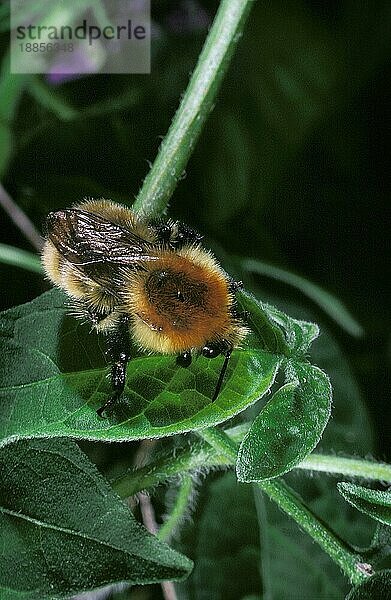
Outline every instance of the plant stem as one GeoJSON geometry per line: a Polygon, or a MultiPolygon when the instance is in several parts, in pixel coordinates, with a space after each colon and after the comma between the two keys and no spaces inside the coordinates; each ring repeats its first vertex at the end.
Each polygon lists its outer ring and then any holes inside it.
{"type": "Polygon", "coordinates": [[[193,486],[191,475],[186,475],[181,482],[175,501],[175,503],[168,518],[160,528],[157,535],[160,540],[167,542],[170,538],[172,534],[182,520],[188,508],[193,486]]]}
{"type": "Polygon", "coordinates": [[[117,493],[123,498],[129,497],[143,490],[153,488],[172,477],[196,470],[218,466],[231,466],[232,464],[225,456],[217,454],[209,445],[199,441],[195,441],[190,448],[181,450],[176,452],[175,456],[170,453],[165,454],[155,460],[154,462],[136,470],[132,469],[127,471],[121,476],[111,481],[111,484],[117,493]]]}
{"type": "MultiPolygon", "coordinates": [[[[132,469],[126,472],[120,477],[111,482],[117,493],[124,498],[133,495],[142,490],[152,488],[166,481],[171,477],[182,475],[187,472],[199,470],[233,466],[236,460],[228,457],[220,451],[218,452],[208,444],[200,441],[192,442],[191,447],[177,451],[174,457],[170,452],[157,456],[152,464],[148,464],[136,470],[132,469]]],[[[330,475],[342,475],[350,478],[357,477],[371,481],[382,481],[391,485],[391,465],[355,458],[347,458],[313,453],[295,467],[295,469],[324,472],[330,475]]],[[[243,424],[226,431],[232,440],[239,444],[248,430],[247,424],[243,424]]]]}
{"type": "Polygon", "coordinates": [[[165,209],[178,181],[182,175],[206,120],[213,108],[215,99],[250,10],[253,0],[222,0],[191,79],[167,134],[161,145],[156,159],[143,184],[133,208],[150,216],[162,213],[165,209]]]}
{"type": "MultiPolygon", "coordinates": [[[[365,580],[372,571],[370,565],[365,564],[359,554],[352,552],[346,543],[342,540],[317,517],[305,504],[298,494],[280,479],[258,482],[258,487],[286,513],[294,519],[298,525],[312,537],[329,555],[339,566],[354,584],[358,584],[365,580]]],[[[231,460],[236,461],[237,451],[237,445],[223,430],[216,428],[209,428],[198,432],[201,437],[213,446],[216,451],[225,453],[231,460]]]]}
{"type": "Polygon", "coordinates": [[[338,474],[350,477],[358,477],[369,480],[380,481],[391,483],[391,465],[384,463],[379,463],[358,458],[352,458],[327,455],[313,453],[301,462],[296,468],[304,470],[311,470],[321,472],[325,472],[329,474],[338,474]]]}

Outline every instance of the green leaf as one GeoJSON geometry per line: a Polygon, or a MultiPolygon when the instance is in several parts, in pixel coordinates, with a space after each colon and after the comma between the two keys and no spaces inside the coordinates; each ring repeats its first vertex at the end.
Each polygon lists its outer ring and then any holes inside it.
{"type": "Polygon", "coordinates": [[[391,596],[391,570],[383,570],[375,574],[358,586],[353,588],[346,597],[346,600],[388,600],[391,596]]]}
{"type": "Polygon", "coordinates": [[[11,156],[12,140],[12,136],[10,128],[5,124],[0,121],[0,177],[5,172],[9,162],[11,156]]]}
{"type": "Polygon", "coordinates": [[[63,295],[56,291],[51,291],[30,303],[5,312],[0,320],[0,364],[0,438],[6,443],[18,437],[69,436],[80,439],[123,441],[170,435],[218,424],[241,412],[267,392],[273,383],[279,364],[279,358],[262,350],[244,350],[233,353],[219,398],[212,404],[211,400],[222,365],[223,357],[210,360],[199,356],[187,370],[177,366],[174,356],[151,356],[132,360],[129,364],[125,392],[108,419],[101,419],[96,414],[96,409],[105,402],[110,393],[110,385],[102,365],[104,359],[97,334],[88,334],[88,329],[66,314],[63,295]]]}
{"type": "Polygon", "coordinates": [[[352,483],[341,482],[337,484],[338,489],[344,498],[357,509],[383,524],[391,526],[391,492],[387,490],[383,491],[369,489],[352,483]]]}
{"type": "Polygon", "coordinates": [[[236,470],[239,481],[248,482],[274,478],[292,469],[313,450],[319,441],[330,416],[331,408],[331,388],[327,376],[318,368],[309,364],[302,364],[290,362],[288,372],[291,380],[277,391],[255,419],[240,446],[236,470]]]}
{"type": "Polygon", "coordinates": [[[243,311],[249,313],[248,321],[252,329],[262,342],[263,347],[273,353],[297,357],[304,356],[312,343],[319,335],[319,329],[316,324],[305,321],[294,319],[274,307],[259,301],[249,293],[241,289],[237,294],[237,300],[243,311]]]}
{"type": "Polygon", "coordinates": [[[39,600],[65,597],[111,583],[124,581],[135,584],[182,578],[188,574],[192,566],[191,561],[176,552],[150,534],[134,518],[130,510],[112,490],[94,466],[72,441],[58,440],[23,440],[0,450],[0,527],[3,551],[0,556],[0,593],[2,600],[39,600]]]}

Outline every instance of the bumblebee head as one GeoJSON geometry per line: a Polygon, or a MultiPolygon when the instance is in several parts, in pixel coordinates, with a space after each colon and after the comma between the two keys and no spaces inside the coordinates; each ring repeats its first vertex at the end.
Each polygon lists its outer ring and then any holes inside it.
{"type": "Polygon", "coordinates": [[[193,244],[194,245],[199,244],[203,237],[196,231],[187,225],[177,221],[174,225],[174,231],[176,231],[170,241],[170,244],[175,250],[180,249],[187,245],[193,244]]]}
{"type": "Polygon", "coordinates": [[[151,223],[151,226],[157,238],[157,241],[164,246],[174,250],[179,250],[188,245],[198,245],[202,239],[204,237],[187,225],[179,221],[174,221],[170,220],[166,221],[162,220],[156,220],[151,223]]]}

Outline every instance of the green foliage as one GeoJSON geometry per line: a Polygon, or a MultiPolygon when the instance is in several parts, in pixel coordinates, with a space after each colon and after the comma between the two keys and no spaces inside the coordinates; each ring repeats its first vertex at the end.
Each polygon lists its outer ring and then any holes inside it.
{"type": "Polygon", "coordinates": [[[314,449],[320,439],[330,417],[331,405],[331,389],[327,376],[319,369],[309,364],[305,358],[310,346],[319,333],[319,329],[315,324],[294,319],[273,307],[256,301],[249,293],[241,292],[239,296],[240,306],[250,314],[249,321],[253,330],[266,348],[270,351],[283,354],[285,358],[283,364],[288,383],[277,391],[255,420],[240,446],[237,465],[237,474],[239,481],[258,481],[278,476],[290,470],[314,449]]]}
{"type": "Polygon", "coordinates": [[[331,390],[328,378],[320,369],[308,364],[291,365],[291,381],[279,389],[254,421],[240,446],[236,469],[238,480],[247,482],[273,478],[289,471],[308,455],[318,443],[330,417],[331,407],[331,390]]]}
{"type": "Polygon", "coordinates": [[[34,272],[38,273],[42,273],[42,267],[39,258],[31,253],[22,250],[18,248],[12,247],[5,244],[0,244],[0,262],[8,264],[34,272]]]}
{"type": "MultiPolygon", "coordinates": [[[[253,490],[257,509],[258,525],[261,532],[261,558],[264,593],[276,600],[285,600],[289,589],[289,598],[293,600],[312,600],[319,598],[330,600],[340,600],[343,596],[346,585],[337,566],[326,558],[325,553],[307,536],[297,528],[296,524],[271,502],[267,500],[259,490],[253,490]]],[[[325,489],[324,503],[332,504],[332,499],[325,489]]]]}
{"type": "Polygon", "coordinates": [[[319,333],[319,328],[316,324],[295,319],[287,315],[273,306],[263,303],[257,300],[250,294],[244,291],[238,291],[238,301],[241,307],[248,315],[248,320],[249,324],[264,348],[271,352],[289,357],[292,356],[301,359],[308,351],[311,344],[317,337],[319,333]]]}
{"type": "Polygon", "coordinates": [[[251,487],[237,484],[234,475],[230,473],[209,484],[207,497],[203,506],[202,514],[198,518],[197,530],[185,528],[183,536],[187,542],[186,551],[193,557],[195,568],[190,579],[181,585],[186,592],[186,597],[192,600],[210,599],[215,600],[222,598],[229,600],[235,600],[251,593],[261,593],[262,589],[260,566],[260,542],[262,535],[259,530],[251,487]]]}
{"type": "Polygon", "coordinates": [[[383,570],[385,571],[380,571],[358,586],[352,589],[346,597],[346,600],[389,600],[391,593],[391,570],[383,570]]]}
{"type": "Polygon", "coordinates": [[[383,524],[391,526],[391,491],[384,491],[368,489],[354,484],[342,482],[338,484],[338,489],[344,498],[357,509],[383,524]]]}
{"type": "MultiPolygon", "coordinates": [[[[192,522],[185,526],[181,548],[196,561],[195,570],[182,588],[186,598],[221,597],[306,600],[342,598],[347,592],[347,578],[364,580],[347,598],[389,598],[391,573],[382,570],[367,578],[370,568],[385,569],[390,566],[389,494],[346,483],[337,486],[316,460],[296,471],[297,464],[319,442],[318,455],[331,460],[333,476],[360,478],[371,470],[375,450],[379,457],[388,451],[386,369],[388,365],[389,304],[380,292],[387,277],[382,236],[388,241],[389,232],[383,215],[388,199],[385,189],[384,114],[389,104],[384,72],[389,50],[390,3],[380,2],[377,9],[348,1],[322,7],[302,1],[253,4],[251,18],[243,38],[235,31],[235,18],[242,22],[250,2],[224,0],[229,26],[212,31],[204,57],[139,198],[138,205],[156,213],[164,209],[175,186],[180,182],[170,212],[213,238],[210,246],[227,251],[222,264],[263,302],[242,291],[237,296],[242,309],[248,312],[252,333],[245,348],[234,353],[218,403],[209,404],[222,362],[198,359],[188,371],[176,367],[174,357],[137,357],[129,366],[127,391],[109,420],[98,420],[94,411],[108,396],[103,341],[66,313],[63,296],[53,291],[2,315],[0,322],[1,354],[0,457],[0,478],[9,477],[1,508],[12,498],[16,515],[0,533],[5,541],[0,581],[17,565],[22,565],[10,585],[21,585],[25,593],[40,578],[35,597],[4,590],[1,598],[36,597],[58,597],[68,596],[70,581],[77,581],[72,593],[105,584],[96,564],[111,572],[108,581],[136,581],[143,549],[150,549],[144,582],[185,575],[190,564],[142,531],[93,465],[70,441],[53,438],[16,441],[19,437],[65,436],[110,441],[162,437],[145,467],[135,468],[133,444],[82,444],[110,481],[118,471],[125,474],[112,485],[124,496],[146,487],[149,491],[179,475],[191,488],[188,470],[196,474],[235,465],[236,454],[210,448],[205,441],[175,434],[225,422],[232,417],[243,423],[229,431],[234,445],[243,441],[237,467],[246,480],[283,475],[309,508],[307,523],[325,534],[336,531],[333,560],[304,532],[297,512],[288,518],[267,496],[267,485],[281,485],[283,480],[263,481],[265,493],[250,485],[238,485],[233,475],[208,477],[192,522]],[[77,522],[75,539],[65,549],[66,517],[79,516],[70,504],[75,495],[99,514],[77,522]],[[93,529],[119,541],[118,562],[99,539],[93,548],[88,537],[93,529]],[[46,489],[33,497],[46,473],[54,483],[51,505],[46,489]],[[216,94],[234,48],[241,41],[217,103],[216,94]],[[330,389],[320,367],[330,378],[333,391],[333,417],[321,435],[329,413],[330,389]],[[207,117],[208,122],[185,174],[186,164],[207,117]],[[360,386],[371,400],[371,414],[366,411],[360,386]],[[347,468],[345,457],[370,454],[370,460],[355,458],[347,468]],[[372,545],[367,547],[377,520],[381,520],[372,545]],[[55,528],[47,527],[53,514],[58,517],[55,528]],[[345,560],[350,566],[341,573],[337,565],[345,560]],[[317,326],[301,318],[322,323],[319,339],[317,326]],[[31,509],[42,512],[28,521],[31,509]],[[341,334],[336,323],[356,339],[341,334]],[[64,466],[65,454],[74,461],[64,466]],[[139,541],[130,534],[141,530],[139,541]],[[375,446],[372,435],[381,432],[375,446]]],[[[39,228],[46,212],[78,202],[83,196],[110,197],[130,205],[147,170],[194,68],[216,3],[202,0],[191,4],[207,20],[198,30],[182,29],[172,2],[152,3],[154,29],[152,74],[148,77],[88,77],[55,84],[48,78],[10,75],[8,50],[0,56],[0,176],[5,187],[39,228]]],[[[37,260],[9,249],[25,243],[12,227],[4,228],[6,245],[0,246],[6,307],[38,296],[44,288],[41,277],[13,269],[14,264],[38,271],[37,260]]],[[[21,23],[36,11],[50,12],[50,1],[41,0],[21,6],[21,23]]],[[[0,6],[0,32],[9,32],[9,5],[0,6]]],[[[153,501],[159,524],[163,519],[159,489],[153,501]]],[[[370,480],[381,479],[381,470],[373,468],[370,480]]]]}
{"type": "Polygon", "coordinates": [[[273,383],[279,363],[279,358],[269,353],[251,349],[235,352],[231,361],[222,392],[213,404],[210,400],[214,391],[223,358],[211,361],[200,356],[188,370],[177,366],[174,357],[155,356],[135,359],[129,362],[125,394],[108,419],[101,419],[95,412],[105,401],[110,393],[110,384],[103,368],[90,368],[101,363],[102,355],[97,338],[66,315],[65,297],[57,291],[52,291],[27,305],[6,312],[0,324],[2,368],[1,395],[1,435],[3,443],[19,437],[71,436],[75,438],[112,441],[119,440],[123,441],[176,434],[221,423],[242,411],[266,393],[273,383]]]}
{"type": "Polygon", "coordinates": [[[191,562],[149,534],[134,518],[128,507],[119,499],[96,469],[72,441],[65,440],[23,440],[0,450],[0,526],[3,549],[0,559],[0,592],[2,600],[24,599],[31,600],[68,597],[73,594],[119,581],[135,584],[182,578],[191,570],[191,562]]]}

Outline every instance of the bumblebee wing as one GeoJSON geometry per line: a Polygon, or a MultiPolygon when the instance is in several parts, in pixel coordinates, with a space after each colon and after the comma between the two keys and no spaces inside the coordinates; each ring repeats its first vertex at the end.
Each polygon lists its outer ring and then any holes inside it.
{"type": "Polygon", "coordinates": [[[142,262],[158,260],[153,244],[141,238],[129,229],[113,223],[96,214],[77,209],[69,209],[48,214],[46,224],[48,238],[64,258],[73,265],[80,269],[87,275],[99,283],[108,267],[126,265],[135,267],[142,262]]]}

